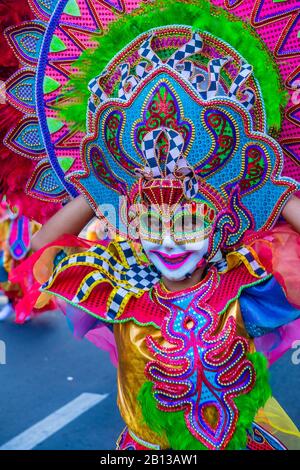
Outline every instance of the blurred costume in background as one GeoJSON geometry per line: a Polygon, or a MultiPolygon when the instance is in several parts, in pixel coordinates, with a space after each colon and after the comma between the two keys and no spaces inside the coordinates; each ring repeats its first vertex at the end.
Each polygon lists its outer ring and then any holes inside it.
{"type": "MultiPolygon", "coordinates": [[[[32,135],[26,123],[33,118],[33,102],[31,98],[33,91],[33,85],[34,69],[16,53],[6,35],[9,30],[18,29],[22,22],[31,22],[36,16],[27,1],[17,0],[12,3],[10,0],[2,0],[0,7],[0,34],[1,42],[0,73],[0,108],[1,114],[0,143],[0,201],[6,201],[1,203],[0,254],[0,278],[1,288],[8,299],[8,303],[1,309],[0,318],[4,319],[14,313],[15,308],[31,284],[22,278],[17,283],[7,280],[11,270],[31,254],[30,247],[30,238],[40,226],[44,222],[61,207],[61,201],[55,197],[47,198],[41,191],[34,194],[27,190],[28,182],[42,154],[34,153],[36,136],[32,135]],[[16,129],[20,130],[21,122],[25,123],[25,132],[18,133],[16,145],[12,145],[5,138],[16,129]],[[14,208],[14,215],[8,207],[14,208]]],[[[16,320],[21,323],[30,317],[30,311],[25,317],[21,309],[16,316],[16,320]]],[[[29,33],[27,44],[23,43],[29,55],[32,51],[29,33]]],[[[46,187],[50,181],[45,181],[46,187]]]]}
{"type": "Polygon", "coordinates": [[[68,195],[84,194],[99,218],[119,238],[98,243],[66,235],[33,255],[15,271],[15,278],[24,276],[32,267],[36,283],[26,300],[26,308],[43,308],[53,295],[58,300],[76,337],[85,337],[109,352],[118,369],[118,405],[126,426],[118,442],[118,449],[147,449],[280,450],[299,447],[299,432],[272,396],[267,367],[290,347],[299,331],[300,304],[299,287],[300,237],[287,224],[276,224],[288,199],[299,190],[299,131],[298,108],[286,103],[287,91],[293,93],[292,79],[296,76],[299,56],[296,21],[299,17],[299,5],[258,1],[165,1],[149,2],[109,0],[95,4],[87,0],[50,2],[30,1],[39,22],[27,22],[6,32],[12,45],[26,65],[7,83],[11,104],[20,103],[28,115],[5,137],[8,147],[29,156],[37,163],[26,187],[29,195],[57,203],[68,195]],[[203,269],[202,281],[178,291],[167,290],[164,281],[181,282],[192,278],[197,269],[203,269]]]}
{"type": "MultiPolygon", "coordinates": [[[[0,285],[1,289],[8,300],[8,303],[4,305],[0,311],[0,320],[3,320],[15,313],[15,307],[18,302],[23,296],[30,284],[30,278],[24,278],[21,282],[16,284],[9,281],[9,273],[22,262],[31,254],[31,236],[40,228],[40,224],[33,221],[29,221],[26,217],[18,215],[17,209],[11,210],[5,202],[2,202],[0,208],[1,212],[0,225],[0,285]]],[[[19,317],[15,320],[24,321],[21,311],[19,317]]]]}

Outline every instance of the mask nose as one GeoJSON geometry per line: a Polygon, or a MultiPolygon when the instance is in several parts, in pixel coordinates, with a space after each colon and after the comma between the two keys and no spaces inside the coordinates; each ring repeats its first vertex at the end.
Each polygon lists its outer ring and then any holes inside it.
{"type": "Polygon", "coordinates": [[[170,236],[171,235],[166,235],[163,240],[162,246],[167,250],[165,251],[172,251],[174,249],[175,245],[175,243],[170,236]]]}

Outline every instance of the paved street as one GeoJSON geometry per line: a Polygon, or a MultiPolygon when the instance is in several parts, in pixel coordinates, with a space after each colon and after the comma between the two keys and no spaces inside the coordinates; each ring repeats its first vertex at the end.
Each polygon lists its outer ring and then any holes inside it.
{"type": "MultiPolygon", "coordinates": [[[[8,446],[13,438],[12,444],[22,447],[41,449],[112,449],[123,425],[116,406],[116,369],[111,365],[108,355],[86,341],[78,341],[73,338],[62,315],[52,311],[22,326],[15,325],[12,320],[0,324],[0,339],[6,343],[6,365],[0,365],[0,446],[8,446]]],[[[271,369],[274,395],[300,428],[300,404],[298,399],[300,386],[300,367],[292,364],[290,352],[271,369]]]]}

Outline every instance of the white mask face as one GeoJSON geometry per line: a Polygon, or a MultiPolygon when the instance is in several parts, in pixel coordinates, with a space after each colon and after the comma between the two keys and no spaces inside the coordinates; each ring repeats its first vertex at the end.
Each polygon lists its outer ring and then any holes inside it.
{"type": "Polygon", "coordinates": [[[176,244],[171,237],[168,235],[163,238],[162,243],[156,243],[141,239],[141,243],[148,258],[155,266],[160,273],[166,278],[172,281],[177,281],[185,279],[187,276],[192,274],[196,269],[198,264],[202,261],[208,250],[209,242],[208,237],[198,242],[182,244],[176,244]]]}

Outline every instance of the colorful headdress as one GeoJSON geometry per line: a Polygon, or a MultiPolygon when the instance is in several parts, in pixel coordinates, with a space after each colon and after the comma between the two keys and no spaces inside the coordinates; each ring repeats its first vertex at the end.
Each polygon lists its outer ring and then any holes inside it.
{"type": "MultiPolygon", "coordinates": [[[[287,199],[298,188],[295,183],[281,176],[283,158],[281,149],[277,142],[267,135],[265,110],[261,91],[250,64],[235,50],[225,42],[209,33],[194,31],[189,26],[171,25],[144,32],[117,54],[104,70],[89,83],[91,97],[89,101],[87,121],[88,133],[82,144],[82,163],[84,171],[72,173],[68,178],[89,200],[95,210],[108,202],[117,208],[120,196],[129,197],[129,204],[141,202],[145,197],[145,191],[153,204],[163,188],[166,198],[160,202],[171,202],[169,195],[180,193],[188,200],[207,202],[217,215],[215,223],[216,233],[211,242],[211,256],[221,247],[229,249],[240,243],[247,229],[258,230],[271,227],[287,199]],[[140,174],[149,181],[141,185],[138,178],[140,174]]],[[[120,212],[120,219],[115,222],[121,233],[126,225],[126,211],[120,212]]]]}
{"type": "MultiPolygon", "coordinates": [[[[52,204],[63,202],[83,188],[94,206],[105,200],[116,204],[118,194],[127,194],[136,180],[135,171],[147,163],[142,146],[146,132],[147,120],[152,92],[153,104],[165,98],[176,106],[172,119],[177,127],[161,122],[162,131],[159,137],[147,133],[161,159],[173,158],[169,147],[181,138],[181,154],[192,168],[203,197],[209,196],[218,211],[226,208],[239,180],[241,204],[246,215],[241,231],[247,226],[257,229],[271,225],[289,193],[295,189],[280,177],[283,158],[280,146],[266,135],[267,130],[275,134],[285,154],[284,175],[298,177],[299,137],[298,103],[287,105],[281,125],[281,104],[285,103],[285,89],[292,97],[294,82],[298,79],[297,58],[299,54],[295,32],[300,9],[296,1],[289,2],[288,6],[261,0],[230,2],[226,0],[177,0],[142,2],[138,0],[104,0],[95,3],[88,0],[54,0],[46,3],[39,0],[29,0],[32,20],[6,29],[6,36],[21,65],[5,85],[8,104],[24,114],[23,119],[7,133],[5,140],[6,150],[1,153],[1,159],[15,161],[17,154],[27,159],[12,183],[25,186],[27,198],[33,198],[29,213],[39,219],[40,207],[38,199],[52,204]],[[80,144],[85,134],[84,116],[87,105],[90,109],[87,124],[89,136],[84,145],[87,159],[82,161],[80,144]],[[266,195],[266,209],[263,215],[259,209],[252,211],[258,200],[263,201],[266,195]],[[101,112],[113,103],[115,108],[109,118],[101,112]],[[100,194],[94,193],[94,182],[103,183],[100,194]],[[155,74],[157,94],[150,83],[155,74]],[[276,62],[280,64],[280,73],[285,82],[281,84],[276,62]],[[250,27],[237,18],[250,19],[250,27]],[[96,139],[96,121],[101,128],[96,139]],[[95,150],[91,159],[93,136],[95,150]],[[200,112],[196,118],[195,109],[199,106],[200,112]],[[83,180],[84,171],[91,175],[83,180]],[[65,86],[74,90],[67,94],[65,86]],[[256,28],[263,40],[255,33],[256,28]]],[[[3,163],[2,186],[10,198],[12,182],[3,163]]],[[[229,244],[237,242],[237,237],[232,237],[229,244]]]]}

